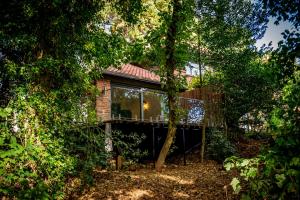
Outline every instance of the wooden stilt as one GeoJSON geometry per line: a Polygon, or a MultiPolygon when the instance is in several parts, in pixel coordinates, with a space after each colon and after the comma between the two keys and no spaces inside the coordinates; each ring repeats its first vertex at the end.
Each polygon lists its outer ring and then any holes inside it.
{"type": "Polygon", "coordinates": [[[183,146],[183,151],[184,161],[184,165],[186,165],[186,146],[185,141],[186,143],[185,138],[186,140],[185,135],[185,130],[186,129],[182,128],[182,132],[183,146]]]}

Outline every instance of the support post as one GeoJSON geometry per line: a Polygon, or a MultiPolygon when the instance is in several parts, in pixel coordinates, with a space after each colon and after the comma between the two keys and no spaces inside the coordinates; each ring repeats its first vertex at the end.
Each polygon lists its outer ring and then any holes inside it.
{"type": "Polygon", "coordinates": [[[113,150],[112,140],[112,136],[111,123],[105,123],[105,150],[108,152],[112,152],[113,150]]]}
{"type": "Polygon", "coordinates": [[[201,144],[201,156],[200,154],[201,158],[200,156],[201,164],[204,160],[204,153],[205,149],[206,137],[206,119],[205,117],[204,122],[202,129],[202,133],[201,144]]]}
{"type": "Polygon", "coordinates": [[[155,128],[153,125],[152,130],[152,148],[153,160],[154,166],[155,164],[155,128]]]}
{"type": "Polygon", "coordinates": [[[140,105],[141,109],[141,121],[144,121],[144,99],[143,90],[144,90],[142,87],[140,95],[140,103],[141,107],[140,105]]]}
{"type": "Polygon", "coordinates": [[[185,141],[186,143],[185,138],[185,132],[184,128],[182,128],[182,132],[183,146],[183,151],[184,161],[184,165],[186,165],[186,146],[185,141]]]}

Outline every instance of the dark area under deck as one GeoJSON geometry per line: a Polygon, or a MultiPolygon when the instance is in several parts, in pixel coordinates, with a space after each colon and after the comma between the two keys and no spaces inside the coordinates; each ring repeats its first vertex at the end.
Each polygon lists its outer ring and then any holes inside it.
{"type": "MultiPolygon", "coordinates": [[[[140,145],[139,148],[144,151],[145,149],[148,153],[148,156],[142,159],[141,161],[145,161],[150,160],[155,161],[157,158],[164,143],[167,134],[168,128],[168,123],[165,121],[160,121],[152,122],[148,121],[126,120],[122,119],[116,120],[117,119],[108,121],[104,123],[111,123],[111,131],[120,131],[124,134],[130,134],[135,132],[140,135],[143,134],[147,137],[140,145]]],[[[177,132],[170,152],[167,158],[171,158],[173,156],[181,154],[183,155],[183,163],[186,164],[186,154],[196,148],[200,147],[201,144],[202,124],[182,123],[177,124],[177,132]]]]}

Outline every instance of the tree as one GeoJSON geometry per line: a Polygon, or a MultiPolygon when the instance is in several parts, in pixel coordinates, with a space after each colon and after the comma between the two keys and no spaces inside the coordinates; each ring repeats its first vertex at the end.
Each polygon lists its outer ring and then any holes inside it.
{"type": "MultiPolygon", "coordinates": [[[[252,99],[261,99],[261,97],[271,98],[271,88],[267,66],[258,60],[262,60],[259,55],[255,50],[253,46],[254,40],[261,37],[265,31],[266,25],[266,15],[258,5],[247,1],[240,0],[240,1],[223,0],[221,1],[198,1],[197,14],[199,22],[197,28],[198,33],[201,39],[201,47],[199,52],[198,48],[194,48],[195,62],[200,53],[202,65],[212,68],[214,72],[209,75],[209,72],[205,74],[204,81],[205,84],[214,84],[219,86],[225,97],[225,108],[224,112],[227,123],[231,128],[237,127],[238,122],[241,116],[250,111],[262,105],[252,99]],[[267,87],[258,87],[262,84],[267,87]],[[260,98],[251,98],[255,96],[260,98]],[[253,81],[254,77],[257,82],[253,81]]],[[[193,87],[199,87],[199,80],[194,80],[193,87]]]]}
{"type": "Polygon", "coordinates": [[[133,61],[148,66],[148,67],[155,66],[156,72],[160,75],[162,86],[166,93],[168,98],[168,110],[169,114],[168,127],[168,132],[167,137],[159,155],[156,165],[156,170],[160,172],[176,133],[176,127],[178,120],[178,103],[177,99],[179,90],[183,88],[184,79],[180,73],[189,59],[188,48],[188,43],[190,36],[188,30],[191,30],[191,26],[193,21],[193,15],[194,2],[191,0],[184,1],[174,0],[169,1],[157,1],[152,8],[157,14],[159,23],[155,22],[154,25],[145,36],[143,40],[137,40],[134,46],[138,47],[139,51],[134,51],[133,61]],[[156,66],[160,66],[158,70],[156,66]]]}
{"type": "MultiPolygon", "coordinates": [[[[299,199],[300,190],[299,185],[300,181],[299,156],[299,139],[300,127],[299,120],[300,116],[299,107],[300,103],[299,72],[299,63],[295,62],[299,54],[299,34],[290,30],[286,30],[283,34],[285,40],[279,42],[279,47],[269,55],[268,63],[274,71],[275,87],[274,97],[277,99],[273,103],[271,111],[268,120],[268,125],[270,129],[270,134],[274,140],[266,150],[262,152],[256,157],[251,160],[235,158],[228,162],[227,167],[238,167],[241,171],[241,175],[248,183],[249,187],[244,196],[248,198],[286,199],[299,199]]],[[[264,8],[270,16],[277,17],[276,25],[282,20],[289,20],[294,26],[294,30],[298,30],[299,24],[299,10],[295,7],[299,6],[299,2],[275,0],[277,1],[262,1],[264,4],[264,8]]]]}
{"type": "Polygon", "coordinates": [[[180,71],[187,61],[197,60],[199,54],[201,49],[201,61],[208,65],[213,65],[217,69],[226,69],[227,65],[230,65],[233,57],[233,52],[242,52],[239,55],[235,54],[236,64],[240,61],[239,59],[242,53],[246,54],[251,51],[243,51],[245,47],[250,46],[252,33],[249,29],[253,30],[255,36],[259,37],[264,30],[259,30],[263,26],[261,22],[264,15],[257,15],[251,3],[240,1],[238,6],[240,14],[241,18],[235,17],[236,9],[232,9],[228,12],[229,5],[236,5],[230,1],[219,1],[211,3],[208,0],[205,5],[200,4],[205,12],[203,12],[199,21],[200,25],[198,27],[194,17],[201,15],[197,12],[195,13],[195,6],[193,1],[183,1],[179,4],[186,4],[178,12],[180,17],[176,23],[172,21],[174,13],[173,4],[175,2],[170,2],[171,8],[159,13],[162,23],[145,37],[145,41],[140,44],[147,47],[142,50],[143,54],[136,60],[144,65],[161,66],[159,73],[163,84],[169,99],[169,131],[168,136],[158,160],[157,166],[162,166],[170,144],[172,143],[175,132],[176,124],[176,110],[173,111],[172,105],[177,101],[172,99],[176,96],[182,82],[179,77],[172,74],[176,71],[180,71]],[[173,22],[176,29],[177,29],[173,38],[168,35],[171,29],[173,22]],[[199,49],[197,34],[199,29],[201,29],[201,42],[202,46],[199,49]],[[215,18],[216,14],[210,14],[218,12],[223,12],[223,17],[215,18]],[[170,67],[172,58],[174,63],[177,67],[170,67]],[[173,49],[168,46],[174,42],[175,48],[173,49]],[[256,16],[254,20],[250,19],[249,12],[252,16],[256,16]]]}
{"type": "Polygon", "coordinates": [[[297,1],[281,0],[273,0],[275,1],[269,0],[260,0],[259,3],[263,4],[264,11],[268,13],[268,16],[276,17],[276,22],[274,23],[278,25],[280,21],[288,21],[292,23],[295,28],[298,28],[300,25],[300,19],[299,10],[300,2],[296,0],[297,1]]]}
{"type": "Polygon", "coordinates": [[[165,84],[164,86],[166,90],[168,99],[169,118],[168,125],[168,131],[167,136],[156,163],[156,170],[161,171],[163,165],[168,152],[173,141],[174,137],[176,133],[176,127],[178,119],[177,106],[177,94],[180,88],[179,81],[178,77],[176,75],[176,71],[178,72],[182,67],[178,67],[187,61],[180,59],[178,51],[182,52],[182,49],[179,48],[184,45],[184,39],[183,32],[186,27],[184,22],[191,20],[191,16],[190,14],[192,6],[191,1],[185,1],[181,2],[178,0],[174,0],[170,2],[171,10],[170,14],[165,16],[165,22],[162,26],[166,29],[165,44],[165,51],[163,57],[164,62],[161,67],[161,77],[165,84]],[[182,42],[183,44],[179,44],[182,42]]]}
{"type": "Polygon", "coordinates": [[[103,149],[101,133],[93,132],[85,127],[89,124],[98,125],[95,116],[93,99],[97,93],[94,86],[94,80],[100,77],[102,70],[111,65],[118,65],[126,58],[127,44],[125,39],[118,33],[106,33],[102,27],[105,21],[100,14],[107,6],[116,7],[120,15],[129,23],[134,23],[138,14],[142,8],[141,1],[96,1],[92,0],[72,1],[51,0],[35,1],[20,1],[15,0],[7,2],[1,1],[0,38],[0,167],[0,196],[6,196],[29,199],[34,198],[42,199],[47,198],[63,198],[63,189],[66,178],[69,174],[80,172],[87,175],[95,165],[103,164],[106,158],[103,152],[95,152],[103,149]]]}

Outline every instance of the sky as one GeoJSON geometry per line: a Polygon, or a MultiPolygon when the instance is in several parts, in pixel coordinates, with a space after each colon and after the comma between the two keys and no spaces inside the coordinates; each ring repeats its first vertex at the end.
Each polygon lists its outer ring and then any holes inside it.
{"type": "Polygon", "coordinates": [[[263,38],[259,40],[256,41],[256,47],[260,48],[263,44],[264,44],[268,45],[272,40],[272,46],[274,49],[278,47],[277,43],[284,37],[280,34],[285,31],[284,30],[288,29],[289,30],[293,30],[291,23],[284,21],[286,22],[280,21],[279,25],[275,25],[274,22],[275,22],[275,18],[271,18],[268,24],[268,27],[263,38]]]}

